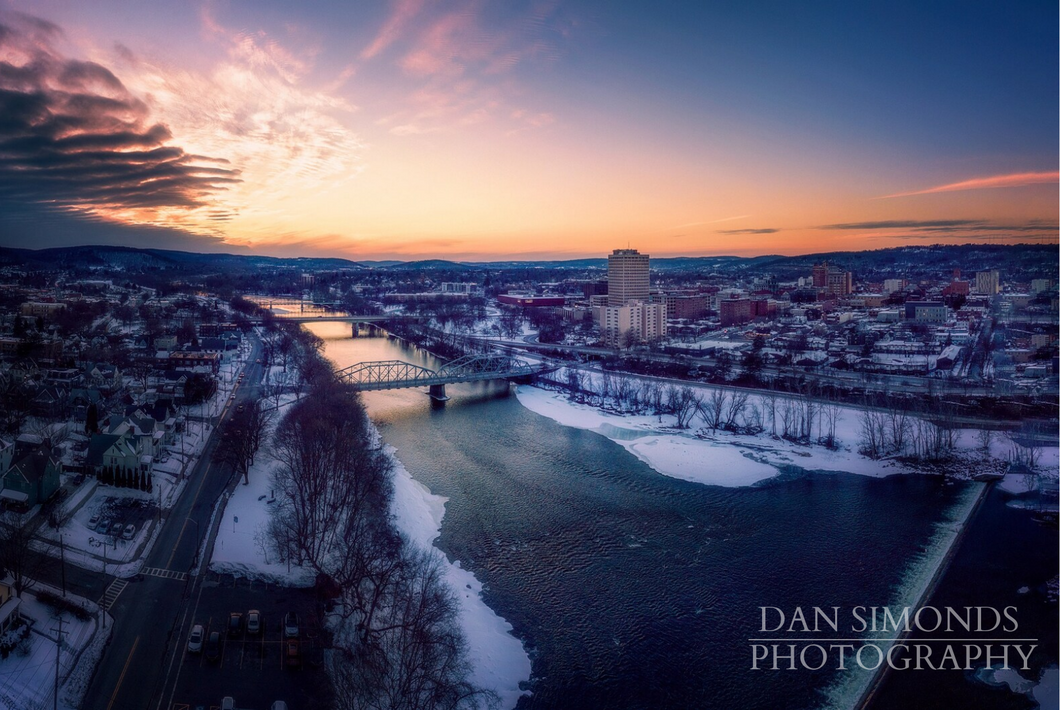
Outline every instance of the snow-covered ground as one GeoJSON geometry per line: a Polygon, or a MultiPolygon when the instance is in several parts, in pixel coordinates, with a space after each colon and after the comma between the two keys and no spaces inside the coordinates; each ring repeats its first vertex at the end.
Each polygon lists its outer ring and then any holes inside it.
{"type": "Polygon", "coordinates": [[[523,692],[519,687],[519,683],[530,680],[531,662],[520,641],[511,634],[512,626],[486,605],[482,598],[482,585],[471,572],[462,568],[459,560],[451,562],[433,544],[439,535],[447,499],[432,493],[426,486],[415,480],[397,458],[394,449],[387,447],[394,462],[394,499],[392,510],[399,530],[414,544],[437,555],[444,564],[448,581],[460,604],[459,619],[468,645],[469,659],[473,667],[472,682],[478,686],[493,690],[501,699],[503,708],[513,708],[523,692]]]}
{"type": "Polygon", "coordinates": [[[589,405],[572,402],[564,394],[521,385],[517,391],[518,400],[530,410],[564,425],[597,432],[621,445],[661,474],[703,484],[734,487],[751,485],[780,474],[779,466],[792,465],[809,470],[842,471],[874,476],[884,476],[909,470],[897,462],[885,460],[874,461],[857,453],[855,449],[857,419],[853,412],[846,412],[837,424],[837,438],[841,443],[837,449],[802,445],[768,436],[740,436],[719,430],[715,433],[702,431],[703,422],[696,419],[688,430],[677,430],[674,416],[612,414],[589,405]]]}
{"type": "MultiPolygon", "coordinates": [[[[79,620],[67,611],[57,616],[54,609],[38,601],[32,591],[25,591],[19,609],[20,613],[32,622],[32,630],[25,645],[25,655],[17,649],[0,662],[0,707],[11,710],[42,710],[52,707],[55,676],[56,650],[55,640],[59,616],[63,621],[64,641],[60,655],[60,674],[59,707],[69,710],[80,707],[88,681],[100,657],[113,622],[109,621],[105,632],[101,627],[98,606],[84,599],[68,593],[67,598],[80,604],[92,613],[92,617],[84,621],[79,620]]],[[[48,588],[52,592],[58,594],[59,590],[48,588]]]]}
{"type": "MultiPolygon", "coordinates": [[[[566,426],[597,432],[617,443],[661,474],[702,484],[735,487],[751,485],[779,474],[783,466],[794,466],[807,470],[844,472],[879,477],[917,470],[892,459],[872,459],[858,453],[860,412],[852,407],[841,407],[835,426],[836,448],[801,444],[765,434],[740,435],[720,430],[712,431],[701,416],[694,417],[687,429],[677,429],[675,416],[615,414],[590,405],[573,402],[563,393],[522,385],[517,391],[518,400],[530,410],[566,426]]],[[[1058,476],[1060,449],[1054,446],[1041,448],[1040,470],[1054,478],[1058,476]]],[[[979,444],[975,430],[961,430],[957,438],[958,452],[969,456],[976,454],[979,444]]],[[[1000,462],[1005,460],[1013,444],[1006,435],[996,434],[990,446],[990,457],[1000,462]]],[[[760,396],[751,394],[747,404],[761,406],[760,396]]],[[[1015,480],[1007,485],[1019,486],[1015,480]]]]}
{"type": "MultiPolygon", "coordinates": [[[[459,619],[469,646],[469,659],[474,669],[472,681],[481,687],[489,688],[500,696],[506,709],[513,707],[522,693],[518,685],[530,678],[530,661],[519,640],[511,635],[512,626],[491,610],[481,599],[482,584],[457,561],[449,562],[433,543],[440,533],[446,499],[435,495],[413,478],[389,448],[394,464],[394,498],[392,510],[397,526],[410,542],[439,556],[445,567],[447,579],[460,604],[459,619]]],[[[249,472],[249,485],[238,485],[226,504],[210,564],[212,570],[246,577],[268,579],[287,586],[312,586],[315,577],[310,570],[271,559],[262,542],[271,504],[271,470],[277,463],[261,454],[249,472]]],[[[280,409],[276,422],[281,419],[289,403],[280,409]]],[[[285,394],[284,399],[290,402],[294,397],[285,394]]]]}
{"type": "MultiPolygon", "coordinates": [[[[271,471],[277,464],[264,450],[256,457],[254,465],[249,469],[249,485],[237,484],[233,493],[227,500],[215,543],[209,569],[244,577],[266,579],[286,586],[299,587],[312,586],[315,576],[309,569],[277,561],[264,543],[273,493],[271,471]]],[[[284,403],[279,409],[273,423],[273,428],[282,418],[295,396],[283,395],[284,403]]],[[[264,440],[271,438],[274,429],[270,429],[264,440]]]]}

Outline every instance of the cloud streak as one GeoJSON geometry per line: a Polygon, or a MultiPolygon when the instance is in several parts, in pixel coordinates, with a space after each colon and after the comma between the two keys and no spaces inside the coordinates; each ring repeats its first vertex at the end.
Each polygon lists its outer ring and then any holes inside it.
{"type": "Polygon", "coordinates": [[[825,230],[860,231],[891,230],[907,230],[920,233],[955,233],[1000,232],[1028,233],[1037,232],[1056,232],[1058,225],[1055,221],[1033,220],[1016,224],[997,223],[981,219],[955,219],[951,220],[889,220],[831,224],[818,227],[825,230]]]}
{"type": "Polygon", "coordinates": [[[896,193],[875,198],[876,199],[887,199],[920,195],[970,190],[1004,188],[1057,183],[1060,178],[1060,172],[1056,171],[1049,172],[1029,172],[978,178],[928,188],[920,190],[896,193]]]}
{"type": "Polygon", "coordinates": [[[752,235],[771,234],[779,232],[780,230],[776,228],[745,228],[747,229],[724,230],[718,230],[717,233],[728,235],[752,235]]]}
{"type": "Polygon", "coordinates": [[[18,204],[38,204],[102,216],[124,211],[152,213],[162,210],[189,210],[208,206],[220,192],[239,182],[238,172],[225,161],[188,153],[183,148],[171,144],[172,134],[165,124],[153,121],[147,104],[128,90],[121,80],[101,64],[62,56],[54,47],[62,32],[57,26],[37,18],[7,13],[0,15],[0,201],[18,204]]]}

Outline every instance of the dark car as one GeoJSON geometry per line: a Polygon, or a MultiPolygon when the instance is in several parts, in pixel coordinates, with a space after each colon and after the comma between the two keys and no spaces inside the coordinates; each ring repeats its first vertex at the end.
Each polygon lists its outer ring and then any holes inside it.
{"type": "Polygon", "coordinates": [[[229,614],[228,631],[228,635],[231,637],[237,637],[241,635],[242,631],[242,614],[240,613],[234,612],[229,614]]]}
{"type": "Polygon", "coordinates": [[[301,667],[300,647],[299,640],[295,638],[286,639],[285,648],[285,661],[287,666],[293,668],[301,667]]]}
{"type": "Polygon", "coordinates": [[[220,657],[220,649],[221,641],[220,632],[214,631],[209,634],[205,649],[205,657],[207,661],[214,662],[218,661],[220,657]]]}

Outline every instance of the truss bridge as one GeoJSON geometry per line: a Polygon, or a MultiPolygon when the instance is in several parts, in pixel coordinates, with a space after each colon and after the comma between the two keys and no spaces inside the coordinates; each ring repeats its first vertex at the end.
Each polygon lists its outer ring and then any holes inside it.
{"type": "Polygon", "coordinates": [[[446,400],[445,385],[450,384],[505,379],[528,381],[538,375],[555,370],[556,366],[546,363],[528,363],[505,354],[480,354],[464,356],[449,362],[436,370],[397,360],[360,363],[341,370],[337,374],[341,380],[362,391],[385,390],[428,386],[431,398],[441,401],[446,400]]]}

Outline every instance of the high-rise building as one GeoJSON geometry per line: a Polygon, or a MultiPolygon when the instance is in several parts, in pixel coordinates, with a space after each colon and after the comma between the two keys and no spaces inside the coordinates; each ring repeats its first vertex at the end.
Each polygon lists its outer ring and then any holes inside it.
{"type": "Polygon", "coordinates": [[[849,295],[853,291],[852,282],[852,276],[851,272],[847,271],[829,270],[827,277],[826,291],[830,293],[841,297],[849,295]]]}
{"type": "Polygon", "coordinates": [[[999,272],[996,270],[976,272],[976,289],[977,293],[985,295],[997,295],[1000,289],[999,272]]]}
{"type": "Polygon", "coordinates": [[[621,306],[632,300],[647,302],[649,298],[649,255],[640,253],[635,249],[616,249],[608,258],[608,306],[621,306]]]}
{"type": "Polygon", "coordinates": [[[828,293],[838,296],[845,296],[850,294],[852,290],[852,276],[851,272],[840,270],[830,266],[826,261],[813,267],[812,275],[814,287],[828,293]]]}
{"type": "Polygon", "coordinates": [[[640,342],[651,342],[667,336],[667,311],[665,303],[648,303],[640,301],[631,301],[619,306],[607,305],[599,309],[599,322],[602,335],[605,341],[612,345],[626,346],[640,342]]]}

